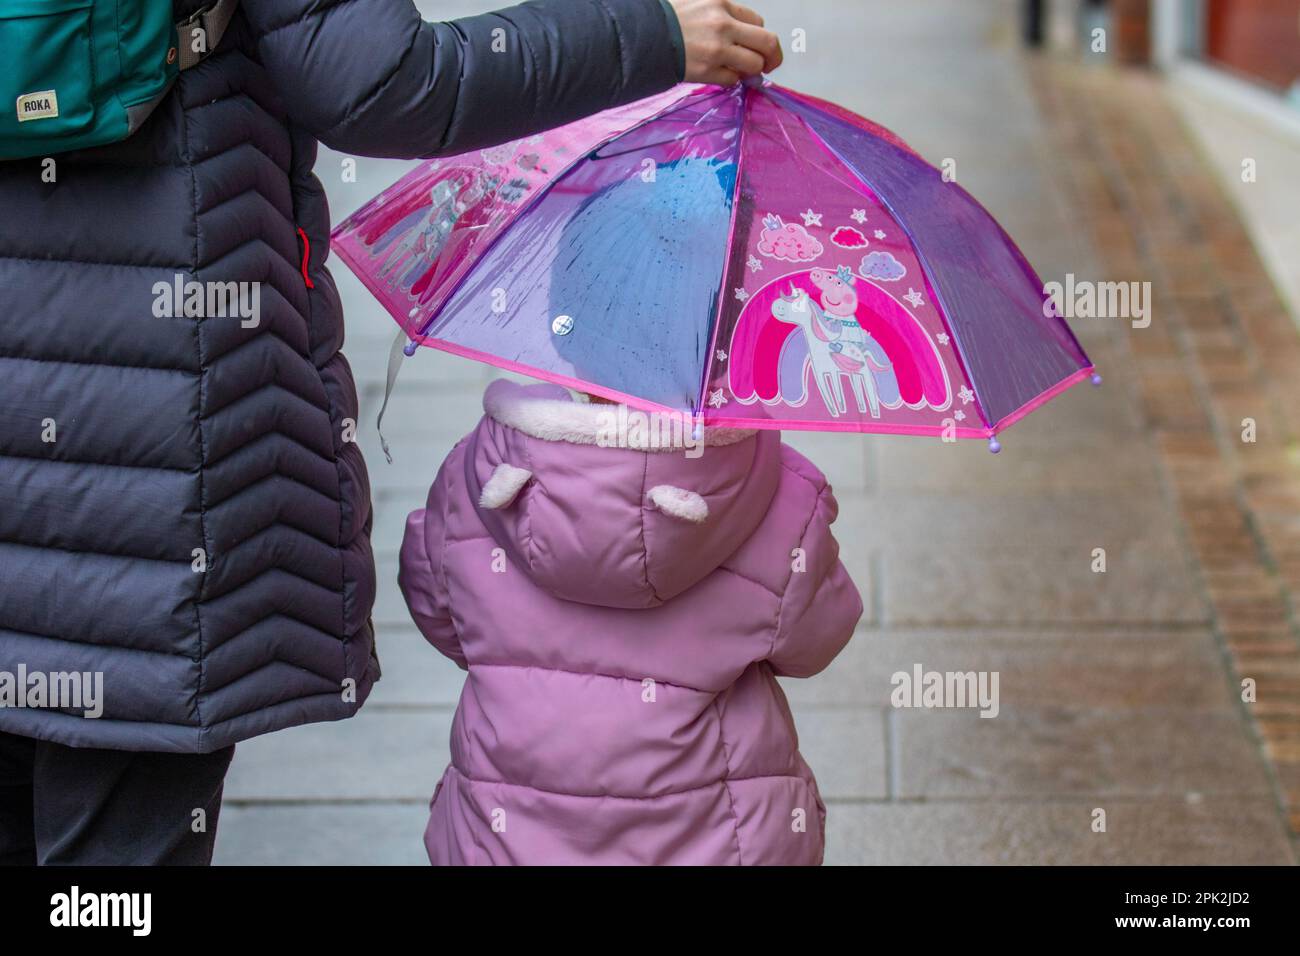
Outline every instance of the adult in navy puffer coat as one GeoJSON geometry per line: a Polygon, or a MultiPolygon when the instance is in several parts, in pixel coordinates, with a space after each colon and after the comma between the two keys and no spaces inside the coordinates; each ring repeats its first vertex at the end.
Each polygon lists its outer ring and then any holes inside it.
{"type": "MultiPolygon", "coordinates": [[[[678,20],[665,0],[546,0],[450,23],[426,23],[409,0],[243,0],[219,48],[178,82],[141,131],[120,144],[58,156],[55,182],[46,182],[41,159],[0,163],[0,674],[94,672],[103,674],[102,716],[0,703],[0,788],[28,786],[11,804],[29,816],[37,745],[209,755],[259,733],[354,714],[378,675],[370,616],[375,589],[367,469],[344,424],[359,414],[352,374],[344,357],[341,302],[327,269],[330,218],[322,186],[312,172],[318,141],[348,153],[393,157],[429,156],[484,147],[661,91],[683,78],[687,57],[678,20]],[[237,319],[156,318],[155,285],[183,280],[260,283],[260,322],[248,329],[237,319]]],[[[178,23],[203,4],[176,0],[178,23]]],[[[0,798],[0,860],[5,857],[5,808],[0,798]]]]}
{"type": "MultiPolygon", "coordinates": [[[[410,0],[244,0],[219,50],[180,81],[143,130],[120,145],[57,157],[57,183],[42,183],[40,161],[0,163],[0,573],[0,670],[105,671],[105,712],[98,720],[36,709],[0,708],[0,729],[77,746],[204,753],[283,726],[349,716],[364,700],[376,675],[369,618],[375,587],[367,474],[358,446],[345,440],[344,420],[358,418],[357,397],[343,346],[341,303],[327,268],[330,218],[322,186],[312,172],[318,142],[355,154],[408,157],[474,149],[662,90],[681,78],[665,11],[657,0],[555,0],[449,24],[424,23],[410,0]],[[260,322],[155,318],[153,286],[185,279],[260,282],[260,322]],[[509,37],[505,53],[492,53],[493,29],[509,37]],[[42,441],[44,420],[53,419],[56,441],[42,441]],[[204,550],[206,571],[195,573],[195,548],[204,550]],[[346,679],[356,682],[355,701],[340,692],[346,679]]],[[[177,21],[201,4],[176,2],[177,21]]]]}

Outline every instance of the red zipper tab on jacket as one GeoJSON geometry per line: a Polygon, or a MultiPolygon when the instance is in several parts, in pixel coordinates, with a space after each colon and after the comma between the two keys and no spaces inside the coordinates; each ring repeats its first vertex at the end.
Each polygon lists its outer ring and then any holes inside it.
{"type": "Polygon", "coordinates": [[[303,253],[301,270],[307,289],[314,289],[314,284],[308,273],[308,265],[310,257],[310,243],[306,233],[302,227],[297,227],[297,233],[301,240],[303,245],[303,253]]]}

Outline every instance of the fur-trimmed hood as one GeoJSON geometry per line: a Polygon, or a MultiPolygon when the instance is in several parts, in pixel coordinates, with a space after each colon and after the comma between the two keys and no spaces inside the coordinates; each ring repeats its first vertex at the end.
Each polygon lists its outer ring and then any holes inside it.
{"type": "Polygon", "coordinates": [[[469,438],[465,464],[467,485],[493,538],[539,587],[562,599],[619,608],[653,607],[673,598],[713,571],[749,537],[766,513],[776,489],[780,470],[779,433],[705,429],[697,441],[688,422],[650,416],[620,407],[575,400],[566,389],[551,385],[524,386],[498,379],[484,396],[485,416],[469,438]]]}

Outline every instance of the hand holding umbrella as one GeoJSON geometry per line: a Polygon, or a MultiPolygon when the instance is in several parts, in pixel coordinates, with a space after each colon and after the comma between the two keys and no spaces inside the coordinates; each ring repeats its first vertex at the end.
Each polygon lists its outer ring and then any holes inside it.
{"type": "Polygon", "coordinates": [[[771,72],[781,65],[783,58],[779,40],[776,35],[765,29],[763,18],[749,8],[723,0],[670,0],[681,26],[686,50],[686,81],[730,86],[743,78],[771,72]]]}

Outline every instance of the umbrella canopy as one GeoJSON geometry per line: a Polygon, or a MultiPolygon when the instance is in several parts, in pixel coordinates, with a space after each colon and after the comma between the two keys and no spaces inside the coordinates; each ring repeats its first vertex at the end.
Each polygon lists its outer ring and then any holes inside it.
{"type": "Polygon", "coordinates": [[[411,344],[436,347],[654,411],[692,414],[708,425],[989,437],[1067,387],[1094,374],[1091,364],[1021,252],[981,205],[887,130],[832,104],[765,82],[729,88],[690,85],[532,137],[479,152],[425,163],[338,226],[335,249],[401,324],[411,344]]]}

